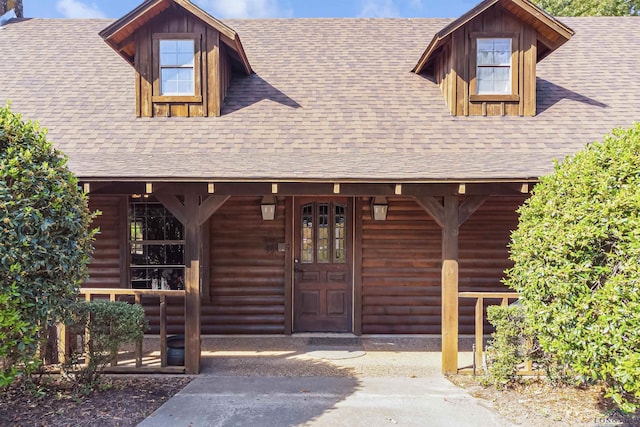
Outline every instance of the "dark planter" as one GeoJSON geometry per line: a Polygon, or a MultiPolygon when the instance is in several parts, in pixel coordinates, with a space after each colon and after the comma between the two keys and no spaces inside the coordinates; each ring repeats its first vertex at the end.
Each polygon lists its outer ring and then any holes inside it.
{"type": "Polygon", "coordinates": [[[185,355],[184,348],[184,335],[175,335],[167,338],[167,364],[171,366],[184,366],[184,359],[185,355]]]}

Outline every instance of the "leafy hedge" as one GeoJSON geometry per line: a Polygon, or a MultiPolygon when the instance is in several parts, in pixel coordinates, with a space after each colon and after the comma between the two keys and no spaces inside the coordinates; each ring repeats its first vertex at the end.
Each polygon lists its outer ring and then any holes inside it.
{"type": "Polygon", "coordinates": [[[595,143],[555,167],[555,172],[543,178],[531,197],[520,209],[520,224],[512,236],[511,254],[515,266],[507,272],[506,284],[521,293],[526,318],[545,351],[572,371],[575,379],[586,382],[601,381],[606,387],[609,396],[625,410],[633,410],[640,394],[640,123],[628,130],[616,129],[600,143],[595,143]]]}
{"type": "Polygon", "coordinates": [[[112,359],[112,355],[117,353],[121,345],[138,341],[143,339],[147,324],[143,307],[138,304],[129,304],[125,302],[97,301],[80,301],[73,306],[73,314],[69,326],[80,331],[89,331],[88,335],[83,335],[83,345],[73,354],[65,368],[68,374],[73,377],[77,386],[91,390],[99,384],[101,371],[112,359]],[[81,364],[80,359],[84,357],[86,363],[88,355],[88,363],[81,364]]]}
{"type": "Polygon", "coordinates": [[[86,278],[93,233],[90,229],[91,216],[87,206],[87,198],[78,187],[78,182],[67,166],[67,159],[47,141],[45,132],[35,123],[23,121],[20,115],[13,113],[8,106],[0,108],[0,268],[3,274],[0,283],[1,304],[0,327],[0,357],[3,361],[0,383],[10,382],[20,366],[28,368],[36,353],[40,331],[44,331],[54,322],[68,317],[68,307],[75,300],[79,286],[86,278]]]}

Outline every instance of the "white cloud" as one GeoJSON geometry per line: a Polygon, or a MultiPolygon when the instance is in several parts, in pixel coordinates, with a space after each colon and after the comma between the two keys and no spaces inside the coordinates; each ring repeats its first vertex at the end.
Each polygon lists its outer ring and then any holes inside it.
{"type": "Polygon", "coordinates": [[[400,15],[399,9],[393,0],[363,0],[362,7],[359,16],[362,17],[376,18],[391,17],[399,17],[400,15]]]}
{"type": "Polygon", "coordinates": [[[410,0],[409,3],[409,5],[412,9],[420,11],[423,9],[423,1],[421,0],[410,0]]]}
{"type": "Polygon", "coordinates": [[[98,7],[95,3],[91,3],[90,5],[78,0],[59,0],[56,5],[56,9],[66,18],[105,18],[106,16],[98,7]]]}
{"type": "Polygon", "coordinates": [[[281,7],[278,0],[196,0],[197,4],[215,17],[220,18],[261,18],[284,17],[289,17],[293,16],[293,10],[281,7]]]}

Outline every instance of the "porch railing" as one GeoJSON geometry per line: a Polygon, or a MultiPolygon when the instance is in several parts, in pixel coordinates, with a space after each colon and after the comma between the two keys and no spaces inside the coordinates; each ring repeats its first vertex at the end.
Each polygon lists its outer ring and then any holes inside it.
{"type": "MultiPolygon", "coordinates": [[[[460,298],[470,298],[476,300],[475,307],[475,330],[474,334],[475,344],[474,366],[484,370],[483,356],[484,350],[484,305],[486,300],[492,301],[503,306],[507,306],[512,301],[516,301],[521,296],[517,293],[511,292],[461,292],[458,294],[460,298]]],[[[520,375],[530,375],[534,374],[531,360],[525,359],[523,368],[517,373],[520,375]]],[[[469,369],[460,369],[458,372],[467,373],[469,369]]]]}
{"type": "MultiPolygon", "coordinates": [[[[119,367],[117,354],[112,355],[111,366],[106,369],[107,372],[127,373],[132,372],[184,373],[184,366],[168,366],[167,361],[167,297],[185,297],[185,290],[146,290],[117,288],[111,289],[89,288],[81,288],[79,294],[87,301],[98,299],[113,301],[133,298],[133,303],[142,305],[142,297],[159,297],[159,335],[160,347],[159,368],[157,359],[150,359],[154,362],[145,364],[143,358],[143,340],[136,342],[134,353],[135,365],[128,364],[119,367]]],[[[69,357],[71,340],[69,328],[62,326],[59,345],[61,363],[69,357]]]]}

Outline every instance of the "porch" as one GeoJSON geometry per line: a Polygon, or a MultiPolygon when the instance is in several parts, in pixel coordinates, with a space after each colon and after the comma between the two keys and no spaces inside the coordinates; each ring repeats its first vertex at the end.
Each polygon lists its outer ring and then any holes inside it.
{"type": "MultiPolygon", "coordinates": [[[[337,332],[356,335],[405,334],[442,336],[442,372],[457,372],[458,334],[473,334],[475,317],[473,301],[459,301],[458,292],[505,291],[499,281],[508,263],[506,246],[512,229],[518,224],[515,210],[527,197],[529,183],[518,182],[470,183],[259,183],[84,182],[92,207],[104,213],[96,222],[100,227],[94,263],[90,267],[89,288],[113,288],[184,289],[182,301],[167,295],[165,334],[185,334],[185,368],[188,373],[200,373],[200,336],[212,335],[288,335],[306,332],[337,332]],[[163,229],[176,235],[150,238],[149,225],[157,223],[158,218],[168,221],[163,229]],[[378,206],[385,212],[381,219],[374,214],[378,206]],[[272,210],[270,219],[263,215],[265,207],[272,210]]],[[[160,320],[155,313],[151,323],[153,333],[162,334],[160,320]]]]}

